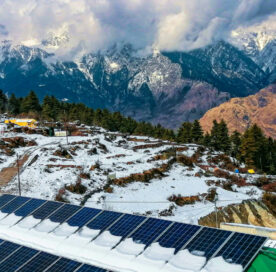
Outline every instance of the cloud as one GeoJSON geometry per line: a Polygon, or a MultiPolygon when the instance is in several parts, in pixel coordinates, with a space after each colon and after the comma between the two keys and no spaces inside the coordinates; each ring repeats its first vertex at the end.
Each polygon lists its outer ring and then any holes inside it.
{"type": "Polygon", "coordinates": [[[189,50],[206,45],[216,40],[227,38],[232,30],[242,26],[246,26],[264,21],[276,12],[276,0],[145,0],[23,0],[0,0],[0,39],[9,39],[16,43],[21,43],[31,46],[39,46],[42,41],[48,40],[48,50],[54,50],[57,55],[71,57],[77,54],[84,53],[107,48],[117,42],[131,43],[137,48],[142,49],[154,46],[162,50],[189,50]],[[50,45],[52,40],[52,48],[50,45]]]}

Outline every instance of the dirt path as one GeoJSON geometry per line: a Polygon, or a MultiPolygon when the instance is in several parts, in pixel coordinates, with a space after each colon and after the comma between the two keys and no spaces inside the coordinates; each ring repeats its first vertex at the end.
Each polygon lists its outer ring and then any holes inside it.
{"type": "MultiPolygon", "coordinates": [[[[5,168],[0,171],[0,188],[6,186],[17,174],[17,162],[15,161],[13,165],[5,168]]],[[[20,169],[21,169],[25,162],[28,160],[29,156],[28,154],[24,154],[19,160],[19,165],[20,169]]]]}

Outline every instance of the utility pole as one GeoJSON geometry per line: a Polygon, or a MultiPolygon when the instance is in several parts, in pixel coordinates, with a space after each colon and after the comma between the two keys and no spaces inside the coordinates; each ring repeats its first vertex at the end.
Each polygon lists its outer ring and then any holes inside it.
{"type": "Polygon", "coordinates": [[[20,174],[19,159],[18,154],[16,155],[17,157],[17,167],[18,181],[18,188],[19,196],[21,196],[21,187],[20,178],[20,174]]]}
{"type": "Polygon", "coordinates": [[[216,223],[216,228],[218,228],[218,217],[217,210],[217,206],[218,196],[216,191],[214,201],[215,205],[215,209],[216,223]]]}

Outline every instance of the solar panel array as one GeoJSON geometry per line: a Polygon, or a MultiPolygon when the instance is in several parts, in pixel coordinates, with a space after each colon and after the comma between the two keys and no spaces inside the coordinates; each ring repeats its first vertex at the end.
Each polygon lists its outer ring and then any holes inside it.
{"type": "MultiPolygon", "coordinates": [[[[113,235],[122,237],[120,242],[127,238],[132,238],[135,243],[144,244],[144,249],[153,243],[158,242],[163,247],[175,249],[174,254],[181,250],[187,249],[193,254],[204,256],[208,259],[215,257],[221,256],[228,262],[242,265],[245,270],[266,241],[266,237],[255,236],[193,225],[146,217],[96,209],[61,203],[23,197],[17,197],[10,195],[2,195],[0,198],[0,211],[3,213],[14,213],[18,216],[25,217],[31,215],[40,220],[49,219],[54,222],[61,223],[66,223],[72,226],[81,228],[85,227],[99,231],[99,236],[103,231],[107,230],[113,235]]],[[[106,270],[85,265],[74,261],[24,247],[9,242],[1,241],[0,248],[0,271],[92,271],[104,272],[106,270]],[[40,266],[44,269],[38,270],[40,266]],[[17,261],[12,261],[15,257],[17,261]]]]}
{"type": "Polygon", "coordinates": [[[65,258],[23,246],[7,241],[0,240],[0,271],[11,272],[16,272],[14,271],[23,272],[40,272],[44,271],[51,272],[78,272],[82,271],[93,272],[108,272],[108,270],[86,264],[84,264],[65,258]]]}

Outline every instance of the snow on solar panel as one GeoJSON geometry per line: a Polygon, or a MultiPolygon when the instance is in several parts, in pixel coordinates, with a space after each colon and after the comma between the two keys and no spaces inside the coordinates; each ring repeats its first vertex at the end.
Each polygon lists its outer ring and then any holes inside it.
{"type": "Polygon", "coordinates": [[[78,269],[77,268],[76,272],[107,272],[109,271],[101,268],[100,268],[92,266],[90,266],[85,264],[83,265],[78,269]]]}
{"type": "Polygon", "coordinates": [[[263,237],[240,233],[234,233],[230,240],[224,245],[214,257],[217,256],[221,256],[226,260],[229,262],[233,263],[240,264],[245,268],[250,262],[255,255],[265,242],[267,238],[263,237]]]}
{"type": "Polygon", "coordinates": [[[11,213],[18,209],[18,208],[24,204],[31,199],[27,197],[17,197],[11,201],[7,204],[1,208],[1,212],[6,213],[11,213]]]}
{"type": "Polygon", "coordinates": [[[31,199],[31,200],[15,211],[15,215],[24,217],[27,216],[41,206],[46,202],[45,200],[35,199],[31,199]]]}
{"type": "MultiPolygon", "coordinates": [[[[23,272],[38,272],[42,271],[48,267],[55,261],[59,258],[59,257],[49,254],[45,252],[41,252],[33,258],[28,260],[18,271],[23,272]]],[[[65,269],[64,271],[66,271],[65,269]]]]}
{"type": "Polygon", "coordinates": [[[4,194],[6,195],[1,195],[0,198],[0,208],[1,208],[16,197],[17,196],[9,195],[4,194]]]}
{"type": "Polygon", "coordinates": [[[65,204],[51,201],[47,201],[45,204],[38,209],[33,212],[32,215],[37,219],[44,219],[46,218],[63,205],[65,204]]]}
{"type": "Polygon", "coordinates": [[[174,252],[177,252],[185,245],[187,241],[191,239],[194,234],[201,228],[200,226],[184,224],[175,222],[156,242],[157,242],[163,247],[170,248],[174,248],[177,250],[174,252]]]}
{"type": "Polygon", "coordinates": [[[62,223],[63,222],[68,218],[70,217],[82,207],[79,206],[66,204],[63,206],[55,212],[49,217],[50,220],[54,222],[58,222],[62,223]]]}
{"type": "MultiPolygon", "coordinates": [[[[110,211],[105,211],[50,201],[46,201],[21,197],[16,197],[9,195],[2,195],[0,198],[0,208],[2,212],[9,213],[13,212],[18,216],[26,217],[31,214],[38,219],[44,219],[48,218],[52,221],[61,223],[66,222],[71,226],[78,227],[86,226],[91,229],[103,231],[108,230],[112,235],[124,238],[132,238],[135,242],[149,246],[154,242],[158,242],[162,248],[175,248],[175,254],[180,250],[187,249],[193,254],[205,256],[208,259],[214,257],[222,256],[227,261],[246,267],[262,246],[267,238],[204,227],[180,223],[159,219],[133,215],[110,211]]],[[[64,258],[59,257],[12,243],[0,240],[0,271],[30,271],[75,271],[83,272],[88,271],[96,271],[103,272],[107,270],[82,264],[78,262],[64,258]]]]}
{"type": "Polygon", "coordinates": [[[87,224],[87,227],[97,230],[104,230],[109,226],[116,220],[124,214],[122,214],[117,212],[109,211],[104,211],[104,212],[100,214],[97,217],[87,224]]]}
{"type": "Polygon", "coordinates": [[[130,235],[136,243],[139,243],[144,244],[148,246],[149,245],[161,234],[162,234],[172,222],[170,221],[162,220],[153,218],[149,218],[146,222],[139,227],[134,233],[130,235]]]}
{"type": "Polygon", "coordinates": [[[202,255],[208,258],[210,258],[215,252],[226,240],[231,234],[231,232],[217,229],[207,228],[203,228],[184,248],[189,250],[190,252],[195,254],[196,255],[202,255]]]}
{"type": "Polygon", "coordinates": [[[72,272],[76,270],[77,268],[81,266],[81,263],[69,259],[63,258],[61,258],[46,270],[44,271],[51,272],[64,272],[64,271],[68,272],[72,272]]]}
{"type": "Polygon", "coordinates": [[[81,227],[83,226],[102,211],[97,209],[90,208],[84,207],[76,213],[76,214],[66,221],[70,226],[76,226],[81,227]]]}
{"type": "Polygon", "coordinates": [[[141,223],[145,221],[146,219],[145,217],[127,214],[126,214],[118,220],[115,224],[111,226],[108,230],[112,235],[119,236],[123,237],[123,238],[127,236],[138,227],[141,223]]]}
{"type": "Polygon", "coordinates": [[[0,264],[0,271],[11,272],[13,272],[19,268],[31,258],[38,253],[38,251],[30,248],[25,247],[21,247],[20,249],[16,251],[7,258],[2,262],[0,264]]]}

